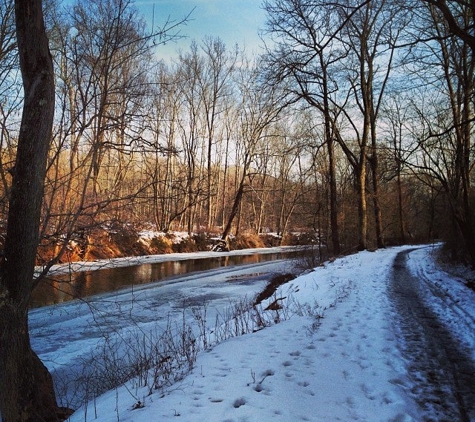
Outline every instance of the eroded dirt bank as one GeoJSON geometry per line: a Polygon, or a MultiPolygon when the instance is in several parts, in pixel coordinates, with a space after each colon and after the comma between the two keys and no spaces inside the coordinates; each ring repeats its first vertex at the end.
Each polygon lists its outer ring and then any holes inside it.
{"type": "MultiPolygon", "coordinates": [[[[117,224],[106,227],[98,227],[75,233],[67,243],[66,247],[63,247],[64,239],[50,239],[44,240],[38,249],[37,265],[43,265],[47,263],[53,258],[60,255],[58,263],[62,263],[139,256],[174,253],[206,251],[211,249],[215,240],[220,235],[216,235],[202,233],[189,235],[182,233],[165,233],[149,231],[139,231],[130,226],[117,224]]],[[[229,247],[234,250],[241,249],[308,244],[308,239],[300,236],[288,236],[284,238],[268,235],[260,235],[245,234],[229,239],[229,247]]]]}

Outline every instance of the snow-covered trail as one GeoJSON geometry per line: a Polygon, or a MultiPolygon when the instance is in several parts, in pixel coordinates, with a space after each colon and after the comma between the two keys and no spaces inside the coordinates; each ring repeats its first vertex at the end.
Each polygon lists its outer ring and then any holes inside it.
{"type": "Polygon", "coordinates": [[[407,361],[408,374],[414,383],[411,393],[429,421],[435,417],[437,421],[460,421],[469,422],[475,419],[475,366],[471,356],[473,351],[457,338],[450,326],[456,323],[460,332],[474,329],[474,321],[469,309],[464,309],[457,299],[447,294],[447,287],[440,279],[432,280],[428,278],[421,272],[416,276],[410,272],[407,263],[409,251],[398,253],[395,261],[390,294],[395,306],[395,325],[399,335],[403,356],[407,361]]]}

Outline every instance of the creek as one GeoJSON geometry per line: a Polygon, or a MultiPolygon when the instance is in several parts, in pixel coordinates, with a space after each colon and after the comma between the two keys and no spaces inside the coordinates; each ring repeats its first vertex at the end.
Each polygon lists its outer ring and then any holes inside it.
{"type": "Polygon", "coordinates": [[[170,260],[164,262],[148,263],[110,268],[104,268],[92,270],[71,272],[46,277],[33,292],[30,308],[37,308],[54,304],[87,297],[154,282],[169,281],[181,275],[223,267],[258,263],[282,259],[293,259],[303,255],[303,250],[269,253],[252,252],[254,253],[233,255],[226,252],[218,256],[214,255],[201,258],[170,260]]]}

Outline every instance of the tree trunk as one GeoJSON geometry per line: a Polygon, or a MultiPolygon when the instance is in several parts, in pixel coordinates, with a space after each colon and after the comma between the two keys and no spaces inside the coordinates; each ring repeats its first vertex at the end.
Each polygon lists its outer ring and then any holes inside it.
{"type": "Polygon", "coordinates": [[[54,73],[44,26],[41,0],[15,0],[17,37],[24,92],[24,103],[18,143],[17,154],[13,175],[3,261],[0,267],[0,409],[3,422],[61,421],[67,416],[57,405],[51,376],[31,348],[28,330],[28,302],[34,286],[33,279],[36,252],[39,240],[39,231],[44,181],[54,113],[54,73]]]}
{"type": "Polygon", "coordinates": [[[338,214],[338,199],[337,194],[336,171],[335,161],[334,154],[334,142],[331,136],[327,140],[328,157],[329,163],[329,174],[330,196],[330,219],[331,233],[333,254],[337,256],[340,255],[341,251],[339,231],[338,214]]]}
{"type": "Polygon", "coordinates": [[[337,189],[334,138],[332,131],[332,119],[330,113],[328,86],[327,67],[323,59],[323,54],[320,52],[320,60],[322,71],[322,78],[323,82],[322,86],[323,90],[323,109],[325,129],[325,135],[328,155],[330,195],[330,222],[332,245],[333,255],[339,256],[341,252],[338,217],[338,200],[337,189]]]}
{"type": "Polygon", "coordinates": [[[406,244],[406,231],[403,206],[403,201],[402,182],[400,164],[398,158],[397,175],[397,182],[398,204],[398,218],[399,234],[400,244],[406,244]]]}
{"type": "Polygon", "coordinates": [[[382,224],[382,213],[380,205],[379,197],[380,193],[379,190],[378,171],[379,173],[377,153],[375,145],[373,145],[372,150],[372,156],[370,161],[372,172],[373,201],[375,224],[376,236],[377,248],[385,248],[383,233],[382,224]]]}
{"type": "Polygon", "coordinates": [[[0,363],[2,370],[0,387],[2,391],[0,405],[3,422],[36,422],[40,421],[55,422],[65,420],[70,414],[67,409],[59,408],[56,403],[55,394],[51,375],[38,357],[31,348],[29,338],[27,322],[27,309],[18,309],[11,301],[10,303],[1,307],[1,318],[0,329],[3,333],[1,340],[2,344],[0,351],[0,363]]]}
{"type": "Polygon", "coordinates": [[[364,152],[361,155],[359,164],[357,167],[357,185],[358,193],[357,191],[358,199],[358,220],[359,222],[358,227],[359,231],[358,240],[358,250],[367,250],[367,212],[366,189],[366,162],[364,152]]]}
{"type": "Polygon", "coordinates": [[[221,238],[224,240],[226,240],[231,231],[233,221],[238,213],[242,198],[244,193],[245,183],[245,179],[247,175],[245,170],[240,182],[238,190],[235,196],[231,212],[228,218],[227,223],[222,233],[221,238]]]}

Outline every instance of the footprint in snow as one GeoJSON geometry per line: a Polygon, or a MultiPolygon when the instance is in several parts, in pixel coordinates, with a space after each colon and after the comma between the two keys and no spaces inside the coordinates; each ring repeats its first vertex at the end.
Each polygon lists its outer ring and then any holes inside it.
{"type": "Polygon", "coordinates": [[[262,376],[265,377],[271,376],[275,375],[275,374],[274,370],[270,369],[268,369],[262,373],[262,376]]]}
{"type": "Polygon", "coordinates": [[[242,397],[237,399],[234,402],[233,407],[237,409],[238,408],[246,404],[246,399],[242,397]]]}
{"type": "Polygon", "coordinates": [[[255,385],[254,390],[257,392],[261,392],[265,389],[264,388],[261,383],[259,383],[255,385]]]}

